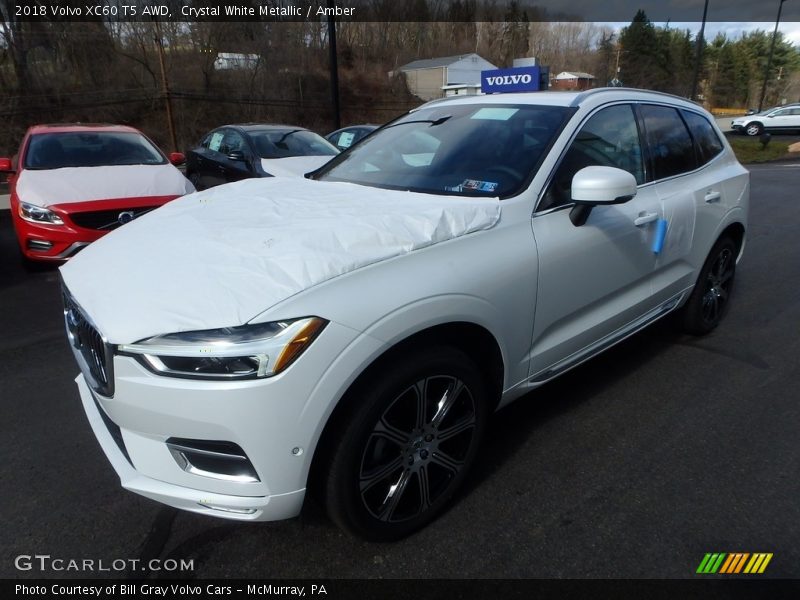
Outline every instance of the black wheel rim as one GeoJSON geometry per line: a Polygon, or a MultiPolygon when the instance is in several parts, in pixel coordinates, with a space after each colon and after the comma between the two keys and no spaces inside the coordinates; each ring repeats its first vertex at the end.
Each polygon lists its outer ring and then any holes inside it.
{"type": "Polygon", "coordinates": [[[359,473],[359,493],[364,506],[372,516],[381,521],[394,523],[412,520],[422,515],[448,493],[457,476],[465,467],[475,439],[477,419],[475,401],[469,388],[457,377],[437,375],[421,379],[401,392],[381,415],[367,439],[361,459],[359,473]]]}
{"type": "Polygon", "coordinates": [[[735,268],[735,263],[733,253],[729,248],[724,248],[718,255],[711,267],[706,278],[706,289],[702,301],[702,318],[707,325],[716,325],[723,316],[728,304],[735,268]]]}

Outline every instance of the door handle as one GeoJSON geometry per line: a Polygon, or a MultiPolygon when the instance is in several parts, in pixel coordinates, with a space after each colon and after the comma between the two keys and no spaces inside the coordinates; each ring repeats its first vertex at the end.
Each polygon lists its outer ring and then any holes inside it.
{"type": "Polygon", "coordinates": [[[638,227],[648,224],[657,220],[659,216],[658,213],[645,213],[647,214],[642,214],[634,220],[634,225],[638,227]]]}
{"type": "Polygon", "coordinates": [[[720,201],[721,197],[721,193],[717,191],[710,191],[705,195],[704,199],[706,203],[712,203],[720,201]]]}

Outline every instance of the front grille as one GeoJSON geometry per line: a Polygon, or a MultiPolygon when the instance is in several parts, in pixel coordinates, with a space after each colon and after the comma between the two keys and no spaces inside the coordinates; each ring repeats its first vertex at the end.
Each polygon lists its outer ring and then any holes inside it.
{"type": "Polygon", "coordinates": [[[75,356],[90,387],[103,396],[109,397],[113,396],[113,349],[104,339],[69,293],[65,287],[61,289],[64,305],[64,316],[68,337],[74,349],[75,356]]]}
{"type": "Polygon", "coordinates": [[[69,218],[77,225],[83,228],[106,231],[115,229],[128,222],[146,213],[158,208],[158,206],[136,207],[135,208],[79,212],[69,214],[69,218]]]}

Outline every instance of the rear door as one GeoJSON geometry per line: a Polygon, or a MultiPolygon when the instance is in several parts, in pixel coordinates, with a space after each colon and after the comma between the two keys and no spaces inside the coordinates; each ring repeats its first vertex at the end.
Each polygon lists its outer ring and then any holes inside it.
{"type": "Polygon", "coordinates": [[[647,182],[643,154],[643,145],[633,107],[629,104],[619,104],[600,109],[584,122],[554,171],[531,221],[539,260],[539,278],[531,356],[531,374],[534,379],[546,379],[621,335],[653,308],[650,292],[655,263],[652,247],[657,222],[661,217],[660,202],[654,185],[647,182]],[[572,176],[582,168],[594,165],[617,167],[632,173],[638,184],[637,195],[625,204],[594,207],[585,225],[575,227],[570,220],[572,176]]]}
{"type": "MultiPolygon", "coordinates": [[[[704,202],[704,197],[718,198],[722,191],[713,169],[701,169],[702,161],[684,117],[679,109],[671,106],[644,104],[638,108],[650,160],[650,170],[656,182],[655,188],[667,229],[660,251],[654,254],[655,264],[652,293],[655,302],[665,302],[694,283],[695,266],[690,261],[695,235],[697,204],[704,202]]],[[[700,123],[692,118],[692,127],[702,127],[700,123]]]]}
{"type": "Polygon", "coordinates": [[[794,108],[783,108],[773,112],[764,119],[765,126],[771,130],[776,131],[784,131],[800,129],[800,109],[794,108]]]}

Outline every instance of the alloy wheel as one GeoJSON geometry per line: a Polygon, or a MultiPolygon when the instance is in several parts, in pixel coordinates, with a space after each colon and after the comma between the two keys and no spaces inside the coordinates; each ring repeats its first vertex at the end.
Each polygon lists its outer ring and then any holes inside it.
{"type": "Polygon", "coordinates": [[[706,279],[706,288],[702,300],[702,317],[707,324],[714,325],[723,317],[729,299],[735,266],[733,252],[728,248],[723,248],[713,263],[706,279]]]}
{"type": "Polygon", "coordinates": [[[473,394],[464,382],[454,376],[434,375],[419,380],[404,390],[390,403],[370,432],[361,457],[359,473],[359,493],[362,504],[372,516],[382,522],[393,523],[408,521],[420,516],[449,492],[452,483],[465,466],[471,449],[476,440],[477,411],[473,394]]]}

